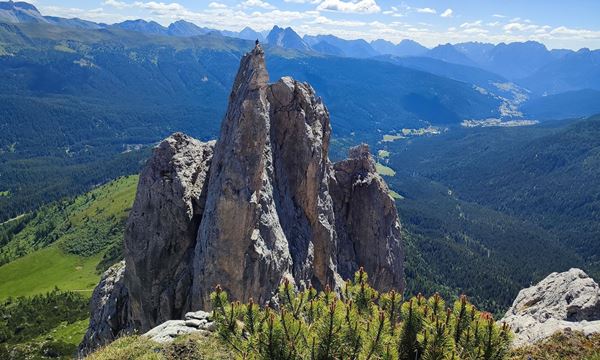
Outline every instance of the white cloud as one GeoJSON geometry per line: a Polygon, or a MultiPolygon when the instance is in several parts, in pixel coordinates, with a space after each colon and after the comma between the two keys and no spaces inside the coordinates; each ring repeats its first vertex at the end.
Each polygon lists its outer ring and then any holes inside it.
{"type": "Polygon", "coordinates": [[[447,9],[439,15],[442,17],[452,17],[453,13],[453,10],[450,8],[447,9]]]}
{"type": "Polygon", "coordinates": [[[262,0],[246,0],[240,4],[244,7],[253,8],[271,9],[275,9],[275,6],[274,6],[267,2],[262,0]]]}
{"type": "Polygon", "coordinates": [[[493,14],[492,17],[499,18],[505,18],[506,16],[499,14],[493,14]]]}
{"type": "Polygon", "coordinates": [[[102,3],[105,5],[111,6],[119,9],[123,9],[131,6],[130,5],[130,4],[120,1],[114,0],[106,0],[102,3]]]}
{"type": "Polygon", "coordinates": [[[381,11],[381,9],[375,0],[350,0],[346,1],[340,0],[325,0],[318,5],[317,10],[339,11],[342,12],[365,13],[377,13],[381,11]]]}
{"type": "Polygon", "coordinates": [[[438,12],[435,9],[427,7],[423,8],[418,8],[415,10],[419,13],[426,13],[431,14],[435,14],[438,12]]]}
{"type": "Polygon", "coordinates": [[[525,24],[517,22],[512,22],[503,26],[503,29],[508,32],[515,31],[528,31],[537,29],[538,27],[537,25],[529,24],[525,24]]]}
{"type": "Polygon", "coordinates": [[[143,9],[162,12],[169,11],[184,11],[185,7],[178,3],[168,3],[151,1],[149,2],[136,1],[132,3],[128,3],[123,1],[113,0],[105,0],[102,4],[114,7],[118,9],[134,8],[143,9]]]}
{"type": "Polygon", "coordinates": [[[460,28],[469,28],[481,26],[482,22],[482,20],[476,20],[478,21],[470,22],[461,23],[460,28]]]}
{"type": "Polygon", "coordinates": [[[222,9],[227,8],[227,5],[222,3],[216,2],[212,2],[210,3],[209,3],[208,7],[212,9],[222,9]]]}
{"type": "Polygon", "coordinates": [[[600,40],[600,31],[596,31],[584,29],[579,29],[569,28],[564,26],[560,26],[555,28],[549,32],[550,35],[555,36],[566,39],[581,39],[596,40],[600,40]]]}
{"type": "Polygon", "coordinates": [[[468,34],[484,34],[489,32],[490,31],[477,27],[471,27],[473,28],[468,28],[463,30],[463,33],[468,34]]]}
{"type": "Polygon", "coordinates": [[[156,11],[182,11],[186,9],[180,4],[178,3],[168,3],[149,1],[151,2],[145,2],[137,1],[133,3],[133,6],[138,8],[156,11]]]}
{"type": "Polygon", "coordinates": [[[358,27],[368,25],[364,22],[359,21],[341,20],[335,20],[322,16],[318,16],[313,20],[307,23],[311,24],[328,25],[335,26],[354,27],[358,27]]]}

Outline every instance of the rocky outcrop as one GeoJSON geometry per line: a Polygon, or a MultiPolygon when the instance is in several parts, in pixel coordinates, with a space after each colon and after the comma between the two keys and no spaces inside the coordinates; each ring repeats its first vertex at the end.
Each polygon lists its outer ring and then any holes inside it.
{"type": "Polygon", "coordinates": [[[125,285],[124,277],[125,269],[125,263],[121,262],[114,265],[105,272],[93,293],[90,305],[91,309],[91,314],[89,326],[85,335],[84,339],[79,348],[79,352],[83,355],[98,347],[102,346],[111,342],[123,333],[127,333],[132,329],[132,325],[129,320],[128,291],[125,285]]]}
{"type": "Polygon", "coordinates": [[[538,341],[548,337],[558,331],[564,330],[581,331],[587,334],[600,332],[600,286],[583,271],[579,269],[572,269],[562,273],[553,273],[536,285],[520,291],[512,306],[501,321],[506,322],[516,334],[514,345],[518,346],[538,341]]]}
{"type": "Polygon", "coordinates": [[[204,143],[180,133],[176,133],[166,139],[157,147],[140,176],[136,197],[125,230],[125,255],[127,266],[125,274],[127,287],[132,295],[130,299],[131,317],[135,328],[141,331],[145,331],[167,320],[181,318],[190,308],[192,279],[193,277],[191,263],[196,241],[197,230],[204,211],[204,206],[206,199],[206,182],[213,153],[214,142],[204,143]]]}
{"type": "Polygon", "coordinates": [[[388,291],[394,288],[403,288],[403,254],[400,242],[400,226],[394,201],[390,196],[388,186],[375,170],[375,162],[369,151],[368,146],[363,144],[351,149],[347,160],[340,161],[334,165],[335,175],[331,185],[331,192],[335,205],[335,214],[338,236],[338,257],[339,271],[342,277],[346,279],[350,278],[358,266],[363,266],[366,271],[373,286],[381,290],[388,291]]]}
{"type": "Polygon", "coordinates": [[[216,330],[216,326],[212,319],[211,314],[203,311],[196,312],[190,312],[186,314],[183,320],[170,320],[163,323],[152,329],[143,335],[158,343],[169,343],[179,336],[194,333],[208,333],[216,330]]]}
{"type": "Polygon", "coordinates": [[[209,182],[205,213],[199,228],[195,255],[194,270],[197,275],[194,280],[193,298],[198,309],[209,305],[209,294],[220,283],[235,299],[246,300],[251,297],[263,302],[269,299],[272,292],[278,285],[282,277],[290,271],[291,258],[273,199],[273,155],[270,139],[271,124],[269,115],[270,105],[266,95],[269,79],[261,49],[257,47],[254,52],[243,57],[229,100],[229,106],[222,125],[219,141],[216,146],[209,182]]]}
{"type": "MultiPolygon", "coordinates": [[[[328,111],[311,86],[286,77],[270,85],[262,48],[258,46],[243,58],[235,80],[218,143],[202,143],[182,134],[174,134],[159,145],[141,175],[135,202],[128,220],[125,237],[125,285],[129,293],[130,322],[137,331],[145,332],[165,321],[182,319],[187,311],[210,308],[210,294],[218,283],[236,300],[246,301],[252,298],[261,304],[270,301],[284,277],[302,289],[310,284],[318,288],[342,289],[343,279],[348,278],[361,266],[368,270],[375,287],[385,290],[390,288],[403,289],[403,254],[397,213],[385,183],[375,171],[375,164],[365,144],[350,151],[350,159],[333,165],[328,158],[331,129],[328,111]]],[[[164,332],[187,331],[180,322],[170,322],[164,332]]]]}

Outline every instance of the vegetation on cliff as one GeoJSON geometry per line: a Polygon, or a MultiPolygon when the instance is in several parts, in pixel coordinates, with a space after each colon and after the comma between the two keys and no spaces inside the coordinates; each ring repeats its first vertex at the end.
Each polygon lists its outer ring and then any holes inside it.
{"type": "Polygon", "coordinates": [[[348,281],[340,296],[329,289],[319,292],[312,288],[299,292],[288,282],[284,282],[280,287],[277,299],[278,307],[260,307],[251,301],[246,304],[229,302],[226,292],[218,287],[212,295],[214,315],[218,325],[218,333],[240,358],[247,359],[448,359],[505,359],[508,354],[511,336],[509,328],[495,323],[491,314],[477,311],[463,296],[448,308],[437,293],[428,299],[420,295],[404,301],[401,294],[395,292],[379,293],[368,285],[366,273],[360,269],[352,281],[348,281]]]}
{"type": "Polygon", "coordinates": [[[260,306],[252,300],[246,304],[229,301],[227,293],[219,287],[212,293],[213,313],[217,326],[214,333],[197,333],[180,337],[170,344],[159,344],[143,336],[131,336],[122,338],[92,354],[89,358],[95,360],[123,359],[204,359],[408,359],[508,359],[511,334],[508,327],[495,323],[490,313],[477,311],[463,296],[449,308],[438,294],[428,298],[420,295],[406,300],[398,292],[379,293],[369,286],[367,274],[360,269],[339,294],[328,289],[318,292],[313,288],[298,292],[291,283],[284,281],[272,306],[260,306]]]}
{"type": "Polygon", "coordinates": [[[56,358],[67,359],[72,358],[76,351],[79,342],[87,326],[88,308],[88,297],[78,293],[60,291],[56,289],[45,294],[28,297],[8,298],[0,302],[0,359],[33,359],[56,358]]]}

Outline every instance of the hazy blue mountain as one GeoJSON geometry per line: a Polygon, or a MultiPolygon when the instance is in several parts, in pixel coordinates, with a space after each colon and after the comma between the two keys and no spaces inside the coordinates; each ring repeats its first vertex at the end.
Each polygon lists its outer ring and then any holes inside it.
{"type": "Polygon", "coordinates": [[[126,30],[139,32],[147,34],[160,35],[168,35],[168,29],[154,21],[148,21],[139,19],[137,20],[129,20],[119,23],[112,25],[114,27],[126,30]]]}
{"type": "Polygon", "coordinates": [[[429,49],[425,47],[417,42],[409,39],[403,39],[397,46],[397,51],[399,56],[419,56],[425,54],[429,49]]]}
{"type": "Polygon", "coordinates": [[[478,66],[478,64],[473,60],[452,45],[453,44],[447,44],[439,45],[426,52],[425,56],[441,60],[449,63],[453,63],[462,65],[473,66],[478,66]]]}
{"type": "Polygon", "coordinates": [[[420,56],[426,53],[428,49],[417,42],[412,40],[406,39],[402,40],[399,44],[395,44],[387,40],[379,39],[371,42],[371,47],[381,54],[387,54],[397,56],[420,56]]]}
{"type": "Polygon", "coordinates": [[[513,80],[520,79],[531,75],[553,61],[565,57],[573,52],[569,50],[561,49],[549,51],[543,44],[533,41],[524,42],[502,43],[495,45],[489,43],[473,42],[468,42],[451,45],[448,44],[436,47],[429,52],[427,56],[453,63],[472,66],[477,66],[484,69],[498,74],[508,79],[513,80]]]}
{"type": "Polygon", "coordinates": [[[517,42],[506,44],[500,43],[489,52],[489,60],[480,66],[504,76],[509,79],[517,79],[525,77],[533,73],[553,60],[553,56],[543,44],[533,41],[517,42]]]}
{"type": "Polygon", "coordinates": [[[378,55],[379,53],[373,49],[369,43],[362,39],[354,40],[347,40],[331,35],[319,35],[315,36],[305,35],[303,39],[310,46],[320,43],[326,43],[342,51],[344,56],[359,58],[366,58],[378,55]]]}
{"type": "Polygon", "coordinates": [[[565,54],[563,57],[549,62],[532,74],[520,80],[519,83],[528,88],[540,94],[554,94],[569,91],[585,89],[593,89],[600,90],[600,50],[581,49],[580,51],[565,54]]]}
{"type": "Polygon", "coordinates": [[[11,1],[7,2],[0,2],[0,22],[21,23],[47,23],[48,21],[43,17],[35,6],[25,2],[14,2],[11,1]]]}
{"type": "Polygon", "coordinates": [[[322,41],[311,45],[312,50],[313,50],[322,54],[330,55],[335,56],[345,56],[345,55],[344,51],[337,47],[325,41],[322,41]]]}
{"type": "Polygon", "coordinates": [[[569,49],[553,49],[549,51],[555,59],[559,59],[569,54],[574,53],[574,51],[569,49]]]}
{"type": "Polygon", "coordinates": [[[310,47],[293,29],[289,27],[284,29],[275,25],[268,35],[266,40],[270,45],[277,46],[284,48],[289,49],[304,51],[310,51],[310,47]]]}
{"type": "Polygon", "coordinates": [[[101,24],[90,21],[74,18],[69,19],[65,18],[50,16],[44,16],[48,23],[54,25],[58,26],[67,27],[87,29],[100,29],[108,27],[106,24],[101,24]]]}
{"type": "Polygon", "coordinates": [[[526,117],[537,119],[562,119],[589,116],[595,114],[600,114],[600,91],[591,89],[583,89],[534,98],[523,105],[522,110],[526,117]]]}
{"type": "Polygon", "coordinates": [[[222,35],[245,40],[249,40],[253,41],[258,40],[264,42],[266,37],[261,33],[256,31],[249,27],[246,27],[239,32],[234,31],[222,30],[220,32],[222,35]]]}
{"type": "Polygon", "coordinates": [[[262,42],[266,39],[265,38],[262,33],[258,32],[253,29],[249,27],[245,27],[244,29],[240,31],[237,35],[238,38],[246,40],[258,40],[262,42]]]}
{"type": "Polygon", "coordinates": [[[437,75],[467,83],[476,85],[488,90],[498,92],[499,89],[492,84],[497,83],[505,83],[507,80],[498,74],[476,67],[450,63],[437,59],[425,57],[417,57],[381,56],[376,59],[392,62],[399,65],[431,73],[437,75]]]}
{"type": "Polygon", "coordinates": [[[212,29],[199,27],[193,23],[183,20],[179,20],[169,25],[167,30],[167,34],[173,36],[194,36],[203,35],[215,30],[212,29]]]}
{"type": "Polygon", "coordinates": [[[371,41],[370,46],[376,51],[380,54],[385,54],[396,55],[395,53],[396,49],[396,44],[390,41],[382,39],[378,39],[378,40],[371,41]]]}
{"type": "Polygon", "coordinates": [[[489,53],[493,50],[495,46],[494,44],[478,42],[465,42],[461,43],[458,43],[454,45],[456,49],[478,64],[486,64],[489,60],[489,53]]]}
{"type": "Polygon", "coordinates": [[[24,2],[12,2],[0,2],[0,22],[13,23],[44,23],[67,27],[93,29],[97,29],[105,27],[105,25],[75,18],[69,19],[52,16],[43,16],[34,5],[24,2]]]}

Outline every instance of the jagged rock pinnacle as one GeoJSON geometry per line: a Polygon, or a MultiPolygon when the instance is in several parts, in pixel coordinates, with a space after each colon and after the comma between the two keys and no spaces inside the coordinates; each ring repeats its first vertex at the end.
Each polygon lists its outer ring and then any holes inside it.
{"type": "MultiPolygon", "coordinates": [[[[132,324],[136,331],[145,332],[168,318],[182,317],[186,311],[210,308],[210,294],[218,283],[235,300],[246,301],[251,298],[260,303],[270,302],[283,278],[300,288],[312,285],[318,289],[329,287],[338,291],[360,266],[366,269],[375,288],[403,290],[403,253],[397,212],[384,181],[375,171],[374,161],[366,145],[351,150],[349,159],[333,165],[328,157],[331,128],[328,110],[310,85],[285,77],[270,86],[263,48],[257,43],[254,49],[242,57],[217,144],[203,144],[182,134],[175,134],[159,145],[142,173],[134,206],[130,214],[125,237],[125,297],[117,300],[129,304],[129,317],[119,323],[132,324]]],[[[94,327],[110,321],[114,308],[99,304],[101,308],[93,310],[94,327]]]]}
{"type": "Polygon", "coordinates": [[[261,45],[257,44],[252,51],[248,53],[242,58],[238,72],[235,80],[230,98],[230,108],[231,106],[231,102],[238,98],[243,97],[244,92],[254,90],[268,86],[269,80],[269,75],[266,68],[264,53],[261,45]]]}

